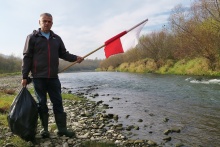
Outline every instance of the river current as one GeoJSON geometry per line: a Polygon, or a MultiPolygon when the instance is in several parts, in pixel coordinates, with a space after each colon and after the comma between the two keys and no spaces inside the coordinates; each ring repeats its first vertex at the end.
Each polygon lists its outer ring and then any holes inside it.
{"type": "Polygon", "coordinates": [[[164,143],[164,146],[173,146],[180,143],[188,147],[194,146],[215,147],[220,147],[220,78],[211,78],[187,76],[170,75],[148,74],[125,73],[119,72],[80,72],[76,73],[66,73],[58,74],[63,87],[70,88],[73,93],[90,88],[90,95],[94,94],[98,94],[98,96],[92,99],[89,95],[85,96],[94,101],[98,101],[102,100],[104,104],[108,104],[112,108],[107,110],[107,113],[111,113],[118,114],[119,118],[118,123],[122,123],[124,126],[135,125],[139,126],[139,130],[132,130],[133,134],[128,137],[135,139],[149,139],[159,143],[163,143],[165,138],[169,136],[172,138],[170,142],[164,143]],[[167,135],[164,135],[164,130],[175,128],[180,129],[180,133],[171,133],[167,135]],[[142,122],[139,121],[141,118],[142,122]],[[92,89],[91,87],[96,87],[92,89]]]}

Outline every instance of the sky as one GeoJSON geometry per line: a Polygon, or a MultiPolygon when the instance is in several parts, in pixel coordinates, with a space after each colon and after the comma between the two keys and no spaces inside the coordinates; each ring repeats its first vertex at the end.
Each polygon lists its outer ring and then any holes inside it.
{"type": "MultiPolygon", "coordinates": [[[[129,29],[135,25],[146,19],[149,19],[142,30],[140,35],[144,35],[154,31],[161,30],[162,26],[167,24],[171,10],[176,6],[180,4],[188,8],[194,0],[61,0],[1,0],[0,11],[0,19],[1,21],[0,26],[1,30],[0,41],[0,53],[6,55],[13,55],[17,57],[22,57],[22,53],[27,35],[31,34],[35,30],[39,28],[39,15],[45,12],[53,14],[53,23],[52,30],[62,38],[66,48],[70,53],[81,56],[84,56],[99,47],[103,45],[105,41],[121,32],[129,29]]],[[[104,51],[104,47],[86,58],[90,59],[105,59],[104,51]]]]}

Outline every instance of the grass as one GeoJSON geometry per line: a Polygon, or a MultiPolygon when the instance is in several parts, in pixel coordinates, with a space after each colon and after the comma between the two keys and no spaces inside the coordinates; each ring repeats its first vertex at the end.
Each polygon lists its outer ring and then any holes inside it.
{"type": "Polygon", "coordinates": [[[55,123],[51,125],[50,124],[51,131],[55,131],[57,128],[56,124],[55,123]]]}
{"type": "Polygon", "coordinates": [[[5,93],[5,91],[0,91],[0,98],[1,96],[0,103],[0,113],[3,113],[8,112],[11,104],[16,95],[14,94],[16,93],[10,94],[5,93]]]}
{"type": "Polygon", "coordinates": [[[8,126],[7,117],[8,116],[4,114],[0,114],[0,125],[5,127],[8,126]]]}
{"type": "Polygon", "coordinates": [[[66,93],[62,93],[62,98],[68,100],[72,100],[77,101],[82,100],[82,99],[75,95],[66,93]]]}
{"type": "Polygon", "coordinates": [[[11,137],[8,141],[13,143],[14,146],[19,147],[31,147],[32,145],[32,143],[31,142],[27,142],[23,140],[19,137],[18,136],[15,136],[11,137]]]}

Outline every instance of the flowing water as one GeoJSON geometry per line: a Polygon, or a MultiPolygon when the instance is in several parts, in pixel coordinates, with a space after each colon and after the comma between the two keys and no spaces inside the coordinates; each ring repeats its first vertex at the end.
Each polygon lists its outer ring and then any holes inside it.
{"type": "Polygon", "coordinates": [[[159,143],[164,143],[163,138],[170,136],[172,140],[164,144],[164,146],[175,146],[175,144],[181,143],[188,146],[220,147],[220,78],[211,78],[184,76],[170,75],[146,74],[125,73],[117,72],[81,72],[77,73],[63,73],[59,75],[63,87],[71,88],[73,93],[83,89],[84,90],[88,89],[91,94],[99,93],[98,97],[94,98],[87,96],[89,98],[95,101],[105,101],[103,102],[113,108],[107,110],[107,113],[113,113],[119,115],[118,123],[123,123],[124,127],[131,125],[135,125],[139,126],[140,130],[132,130],[133,134],[134,135],[128,136],[133,139],[149,139],[159,143]],[[182,131],[179,133],[171,133],[167,135],[164,135],[164,130],[178,128],[182,131]],[[139,118],[143,120],[143,122],[138,122],[139,118]],[[166,122],[163,120],[165,119],[169,120],[166,122]],[[96,87],[92,89],[91,87],[96,87]]]}

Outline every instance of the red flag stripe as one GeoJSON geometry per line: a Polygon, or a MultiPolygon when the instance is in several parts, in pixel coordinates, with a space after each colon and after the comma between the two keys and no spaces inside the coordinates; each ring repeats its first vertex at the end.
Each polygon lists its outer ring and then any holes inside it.
{"type": "Polygon", "coordinates": [[[105,42],[105,45],[107,45],[119,38],[126,34],[127,32],[128,31],[124,31],[111,38],[105,42]]]}
{"type": "Polygon", "coordinates": [[[113,42],[112,42],[107,45],[104,50],[105,50],[105,54],[106,58],[107,58],[112,55],[121,53],[125,53],[124,52],[121,42],[120,38],[115,39],[113,42]]]}

